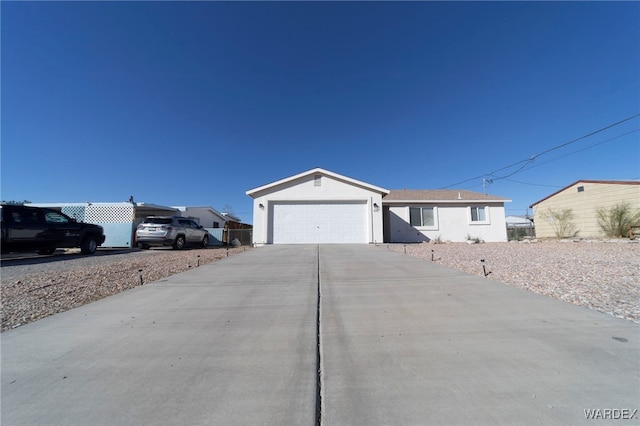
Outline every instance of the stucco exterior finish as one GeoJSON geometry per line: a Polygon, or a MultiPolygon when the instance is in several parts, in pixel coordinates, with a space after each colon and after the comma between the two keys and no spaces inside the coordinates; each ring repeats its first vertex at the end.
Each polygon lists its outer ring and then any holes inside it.
{"type": "Polygon", "coordinates": [[[617,204],[625,202],[629,204],[634,211],[638,211],[640,207],[640,181],[593,181],[583,180],[574,183],[532,205],[536,232],[536,236],[540,238],[556,238],[555,230],[548,215],[549,211],[561,212],[566,209],[571,209],[574,216],[572,222],[575,226],[576,236],[584,238],[603,238],[604,234],[598,224],[597,215],[597,209],[602,208],[609,209],[617,204]]]}
{"type": "Polygon", "coordinates": [[[390,243],[405,243],[426,242],[439,239],[443,241],[461,242],[478,238],[487,242],[500,242],[507,241],[507,233],[505,223],[505,215],[503,203],[488,203],[475,203],[468,205],[442,203],[438,204],[418,203],[385,206],[385,212],[389,211],[389,227],[388,238],[390,243]],[[435,224],[431,227],[416,227],[410,225],[409,212],[409,207],[433,207],[435,211],[435,224]],[[472,223],[470,207],[484,207],[487,214],[487,220],[482,223],[472,223]]]}
{"type": "Polygon", "coordinates": [[[383,242],[382,196],[389,191],[318,168],[247,192],[253,199],[253,239],[255,245],[272,244],[274,239],[273,230],[273,205],[280,203],[317,203],[323,205],[330,203],[363,203],[366,207],[366,213],[363,218],[366,222],[366,243],[378,243],[383,242]]]}

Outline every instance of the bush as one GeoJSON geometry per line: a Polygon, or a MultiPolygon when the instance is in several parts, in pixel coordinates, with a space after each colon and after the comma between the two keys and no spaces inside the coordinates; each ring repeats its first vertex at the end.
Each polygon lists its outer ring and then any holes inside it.
{"type": "Polygon", "coordinates": [[[575,236],[578,232],[574,223],[573,222],[574,216],[572,209],[564,209],[559,212],[549,209],[544,216],[551,226],[554,231],[556,238],[562,238],[575,236]]]}
{"type": "Polygon", "coordinates": [[[468,241],[471,243],[475,244],[479,244],[483,242],[485,242],[479,237],[473,237],[469,234],[467,234],[466,239],[468,241]]]}
{"type": "Polygon", "coordinates": [[[613,205],[610,209],[602,208],[598,208],[596,212],[599,225],[607,237],[614,238],[626,237],[629,227],[630,226],[636,226],[640,224],[640,211],[634,212],[628,202],[624,202],[613,205]]]}

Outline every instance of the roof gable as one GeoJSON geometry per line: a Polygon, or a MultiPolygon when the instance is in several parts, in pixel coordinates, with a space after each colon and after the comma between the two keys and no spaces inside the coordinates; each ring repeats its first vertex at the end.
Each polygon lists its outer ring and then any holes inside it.
{"type": "Polygon", "coordinates": [[[506,202],[512,201],[502,197],[464,190],[404,190],[391,190],[388,195],[384,196],[383,203],[421,202],[450,202],[463,203],[483,201],[506,202]]]}
{"type": "Polygon", "coordinates": [[[258,193],[274,189],[292,182],[298,179],[313,175],[322,175],[333,178],[348,184],[364,188],[372,191],[381,193],[383,196],[389,193],[389,190],[347,177],[321,168],[315,168],[287,178],[286,178],[246,191],[246,194],[254,198],[255,198],[258,193]]]}
{"type": "Polygon", "coordinates": [[[598,184],[621,185],[640,185],[640,181],[629,181],[623,180],[619,181],[611,180],[578,180],[555,192],[537,201],[529,206],[531,208],[540,203],[547,200],[568,189],[576,185],[583,183],[598,184]]]}

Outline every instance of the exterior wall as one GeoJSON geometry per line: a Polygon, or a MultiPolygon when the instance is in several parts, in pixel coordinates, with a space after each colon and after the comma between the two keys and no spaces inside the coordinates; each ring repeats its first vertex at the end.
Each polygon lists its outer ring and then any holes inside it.
{"type": "Polygon", "coordinates": [[[277,201],[365,201],[370,214],[368,218],[369,243],[383,242],[382,211],[382,194],[356,185],[347,183],[327,175],[321,175],[321,186],[315,186],[314,174],[309,174],[255,194],[253,206],[253,242],[257,245],[267,244],[268,238],[270,202],[277,201]],[[378,205],[376,209],[373,204],[378,205]]]}
{"type": "Polygon", "coordinates": [[[467,241],[469,237],[473,239],[479,238],[487,242],[500,242],[507,241],[507,237],[504,207],[503,203],[480,203],[468,204],[450,203],[428,204],[417,203],[413,204],[388,205],[388,224],[389,228],[387,237],[391,243],[406,243],[427,242],[439,238],[443,241],[462,242],[467,241]],[[435,207],[435,226],[422,228],[411,226],[409,218],[409,207],[435,207]],[[470,210],[471,206],[485,207],[488,216],[486,223],[472,223],[470,210]]]}
{"type": "Polygon", "coordinates": [[[535,228],[537,238],[556,238],[555,232],[547,216],[549,210],[560,212],[565,209],[571,209],[575,217],[572,221],[576,228],[578,237],[589,238],[601,238],[605,236],[597,223],[597,208],[610,208],[616,204],[626,202],[636,211],[640,208],[640,184],[601,183],[585,182],[578,182],[541,201],[533,206],[535,228]],[[578,192],[578,187],[583,187],[584,191],[578,192]]]}
{"type": "Polygon", "coordinates": [[[198,224],[206,228],[213,228],[214,222],[218,222],[219,228],[223,228],[227,220],[224,216],[216,214],[211,208],[207,207],[175,207],[180,211],[182,216],[189,217],[195,219],[198,224]]]}

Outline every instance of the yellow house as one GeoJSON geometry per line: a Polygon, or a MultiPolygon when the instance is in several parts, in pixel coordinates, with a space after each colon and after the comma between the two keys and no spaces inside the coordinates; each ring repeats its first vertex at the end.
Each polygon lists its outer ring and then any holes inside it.
{"type": "Polygon", "coordinates": [[[598,223],[597,216],[597,209],[602,208],[609,209],[618,203],[628,203],[634,213],[640,210],[640,181],[580,180],[529,206],[533,209],[536,236],[540,238],[551,238],[556,237],[556,230],[558,226],[558,219],[553,217],[550,213],[560,213],[570,208],[573,216],[566,236],[575,236],[585,238],[601,238],[605,236],[598,223]]]}

